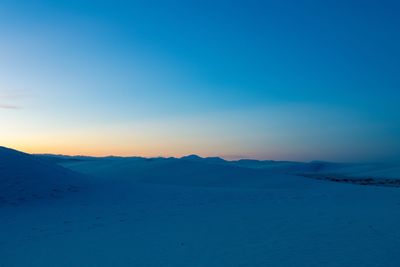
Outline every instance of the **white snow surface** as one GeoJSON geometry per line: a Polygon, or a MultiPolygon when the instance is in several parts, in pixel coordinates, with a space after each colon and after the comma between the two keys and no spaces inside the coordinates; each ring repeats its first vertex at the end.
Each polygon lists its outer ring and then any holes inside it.
{"type": "MultiPolygon", "coordinates": [[[[47,193],[49,189],[70,184],[70,179],[86,185],[86,189],[76,192],[66,191],[56,197],[47,197],[3,204],[0,208],[0,267],[95,266],[139,266],[143,267],[164,266],[206,267],[223,266],[269,266],[346,267],[350,266],[375,267],[400,267],[400,188],[364,186],[316,180],[297,176],[292,173],[310,171],[310,164],[273,162],[222,162],[216,159],[201,160],[193,157],[182,159],[103,158],[49,158],[33,156],[2,148],[0,152],[0,192],[17,198],[21,192],[5,185],[16,179],[26,191],[47,193]]],[[[325,168],[336,170],[350,168],[325,163],[318,171],[325,168]]]]}

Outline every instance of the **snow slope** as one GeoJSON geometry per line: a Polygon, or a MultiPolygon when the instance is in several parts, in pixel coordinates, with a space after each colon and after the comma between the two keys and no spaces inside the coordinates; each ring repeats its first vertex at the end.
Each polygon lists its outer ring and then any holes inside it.
{"type": "Polygon", "coordinates": [[[8,148],[0,147],[0,205],[11,204],[16,204],[33,199],[53,198],[62,196],[65,192],[69,192],[78,190],[78,185],[83,182],[82,176],[74,172],[31,155],[16,151],[8,148]]]}

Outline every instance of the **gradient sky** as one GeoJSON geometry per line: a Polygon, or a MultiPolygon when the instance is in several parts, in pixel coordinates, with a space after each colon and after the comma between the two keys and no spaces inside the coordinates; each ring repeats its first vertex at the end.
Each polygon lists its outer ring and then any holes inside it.
{"type": "Polygon", "coordinates": [[[400,1],[281,1],[150,1],[2,0],[0,6],[0,145],[35,153],[106,155],[178,156],[195,153],[204,156],[222,156],[230,158],[355,161],[400,159],[400,1]]]}

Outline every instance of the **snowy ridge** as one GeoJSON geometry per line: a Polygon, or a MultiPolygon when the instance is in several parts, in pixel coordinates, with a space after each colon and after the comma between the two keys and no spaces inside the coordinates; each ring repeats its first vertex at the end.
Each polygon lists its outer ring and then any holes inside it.
{"type": "Polygon", "coordinates": [[[106,180],[112,180],[116,177],[121,180],[132,182],[149,183],[167,185],[201,186],[208,187],[230,187],[263,188],[294,187],[307,185],[309,182],[303,177],[267,169],[249,168],[238,165],[216,158],[203,158],[190,156],[182,158],[118,158],[114,157],[98,158],[91,158],[87,160],[73,161],[75,160],[66,160],[60,164],[75,171],[106,180]]]}
{"type": "Polygon", "coordinates": [[[252,187],[264,187],[263,182],[268,183],[268,177],[283,178],[299,176],[320,179],[326,179],[341,182],[343,178],[350,182],[354,180],[357,184],[361,180],[374,180],[374,185],[381,185],[387,181],[390,185],[392,180],[400,180],[400,166],[394,164],[374,163],[336,163],[319,161],[307,162],[273,161],[247,160],[229,161],[216,157],[203,158],[196,155],[191,155],[179,158],[104,157],[77,157],[40,155],[39,157],[49,158],[72,170],[102,177],[110,177],[115,175],[136,181],[162,183],[204,185],[215,185],[222,186],[226,183],[234,186],[234,184],[241,185],[239,181],[245,179],[245,183],[252,187]],[[375,183],[376,179],[380,181],[375,183]]]}

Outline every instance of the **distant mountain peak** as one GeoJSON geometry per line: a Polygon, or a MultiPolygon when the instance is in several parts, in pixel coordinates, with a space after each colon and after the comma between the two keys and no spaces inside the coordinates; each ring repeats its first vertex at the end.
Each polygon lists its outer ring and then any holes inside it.
{"type": "Polygon", "coordinates": [[[186,156],[179,158],[183,160],[196,161],[202,161],[211,163],[220,163],[225,162],[225,160],[219,157],[206,157],[204,158],[194,154],[186,156]]]}
{"type": "Polygon", "coordinates": [[[189,155],[181,157],[181,159],[194,160],[199,160],[203,159],[203,158],[195,154],[190,154],[192,155],[189,155]]]}

